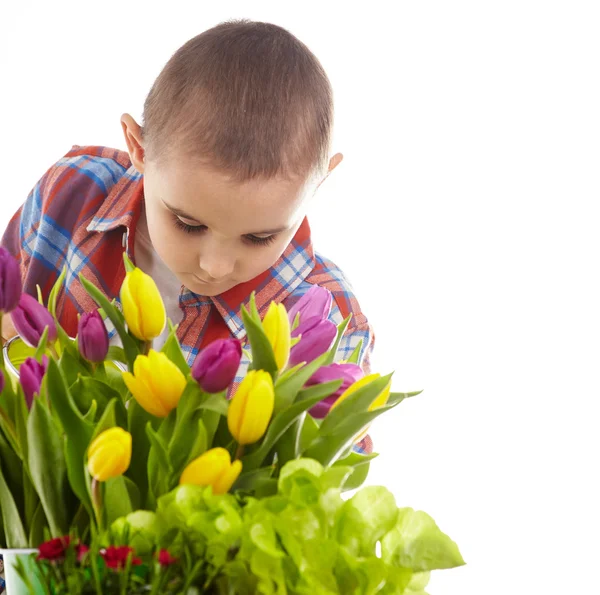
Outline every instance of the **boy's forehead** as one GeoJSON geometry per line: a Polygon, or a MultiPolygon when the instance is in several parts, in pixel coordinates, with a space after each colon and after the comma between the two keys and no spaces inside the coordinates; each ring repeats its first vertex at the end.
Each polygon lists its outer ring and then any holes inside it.
{"type": "Polygon", "coordinates": [[[242,181],[237,181],[229,174],[202,163],[186,163],[182,161],[171,161],[161,166],[148,164],[145,171],[145,192],[153,200],[158,199],[169,206],[193,216],[197,219],[211,217],[220,218],[242,219],[247,225],[270,223],[276,227],[289,222],[301,207],[310,191],[310,183],[304,178],[287,179],[283,178],[257,179],[242,181]]]}

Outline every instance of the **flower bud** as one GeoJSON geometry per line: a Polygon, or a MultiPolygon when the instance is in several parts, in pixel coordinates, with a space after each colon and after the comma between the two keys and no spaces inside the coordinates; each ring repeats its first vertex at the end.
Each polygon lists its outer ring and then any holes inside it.
{"type": "Polygon", "coordinates": [[[132,271],[127,273],[120,292],[124,316],[131,333],[139,339],[147,342],[159,336],[162,332],[166,323],[166,313],[164,304],[154,280],[140,269],[136,268],[132,271]]]}
{"type": "Polygon", "coordinates": [[[176,408],[186,386],[186,378],[179,368],[163,353],[150,350],[148,356],[138,355],[134,363],[134,373],[124,372],[123,377],[127,387],[140,406],[149,413],[158,417],[166,417],[170,411],[176,408]]]}
{"type": "Polygon", "coordinates": [[[337,326],[331,321],[315,316],[303,321],[291,334],[292,338],[300,337],[300,341],[290,349],[289,367],[293,367],[302,362],[310,363],[317,358],[330,349],[337,335],[337,326]]]}
{"type": "Polygon", "coordinates": [[[20,381],[28,408],[30,409],[35,395],[40,393],[42,382],[48,366],[48,358],[44,355],[40,364],[34,357],[29,357],[19,366],[19,375],[20,381]]]}
{"type": "Polygon", "coordinates": [[[201,486],[212,486],[213,494],[223,494],[228,492],[236,481],[242,470],[242,465],[241,461],[237,460],[232,463],[229,452],[220,446],[207,451],[194,460],[186,467],[181,476],[180,481],[180,485],[190,484],[201,486]]]}
{"type": "Polygon", "coordinates": [[[79,320],[78,331],[78,345],[81,355],[87,360],[94,363],[100,363],[106,358],[109,347],[109,339],[107,330],[103,321],[98,311],[94,310],[81,316],[79,320]]]}
{"type": "Polygon", "coordinates": [[[283,304],[277,304],[272,301],[263,320],[263,329],[272,347],[278,369],[281,370],[285,368],[289,357],[291,340],[290,333],[290,326],[287,313],[283,304]]]}
{"type": "Polygon", "coordinates": [[[97,481],[104,482],[111,478],[121,476],[128,468],[130,463],[132,450],[132,437],[130,433],[119,427],[114,427],[100,433],[93,441],[88,448],[88,471],[97,481]]]}
{"type": "Polygon", "coordinates": [[[274,388],[272,379],[270,374],[262,370],[251,370],[241,383],[230,402],[227,419],[230,432],[237,442],[242,445],[252,444],[261,439],[265,432],[272,417],[274,406],[274,388]]]}
{"type": "Polygon", "coordinates": [[[199,353],[192,367],[192,375],[206,393],[218,393],[227,389],[234,379],[240,364],[242,354],[241,343],[236,339],[220,339],[212,342],[199,353]]]}
{"type": "Polygon", "coordinates": [[[37,347],[46,327],[48,327],[48,342],[51,343],[55,341],[57,336],[57,330],[55,322],[49,311],[34,298],[27,294],[23,293],[20,297],[17,307],[11,312],[11,316],[15,329],[25,343],[31,347],[37,347]]]}
{"type": "Polygon", "coordinates": [[[320,319],[327,319],[331,310],[332,300],[332,293],[325,288],[314,285],[289,309],[288,314],[290,323],[292,325],[298,314],[300,314],[300,323],[317,315],[320,319]]]}

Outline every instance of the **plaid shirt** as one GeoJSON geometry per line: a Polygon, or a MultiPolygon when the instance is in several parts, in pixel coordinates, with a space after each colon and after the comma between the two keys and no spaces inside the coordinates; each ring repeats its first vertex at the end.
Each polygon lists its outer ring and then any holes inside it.
{"type": "MultiPolygon", "coordinates": [[[[75,337],[78,314],[95,309],[96,305],[83,288],[78,278],[80,274],[100,288],[109,299],[119,300],[119,290],[125,275],[122,253],[125,249],[132,258],[136,225],[143,206],[143,177],[132,165],[127,153],[114,149],[90,146],[76,146],[46,172],[8,225],[1,243],[20,260],[25,292],[35,295],[39,284],[45,300],[63,267],[67,266],[66,280],[57,300],[57,316],[68,334],[75,337]]],[[[334,295],[330,318],[336,325],[352,312],[351,322],[340,344],[339,359],[346,359],[362,339],[360,364],[369,373],[369,357],[374,341],[373,332],[341,270],[334,264],[313,251],[308,223],[306,219],[280,258],[271,268],[251,281],[239,285],[220,295],[212,297],[199,296],[182,286],[179,300],[183,315],[177,332],[186,360],[191,364],[201,348],[216,338],[233,336],[244,342],[245,334],[241,317],[241,305],[247,301],[252,291],[256,291],[256,303],[261,317],[272,300],[289,308],[313,285],[325,287],[334,295]]],[[[235,382],[240,382],[249,364],[244,357],[235,382]]],[[[110,336],[114,336],[115,328],[107,321],[110,336]]],[[[362,447],[370,451],[370,439],[362,447]]]]}

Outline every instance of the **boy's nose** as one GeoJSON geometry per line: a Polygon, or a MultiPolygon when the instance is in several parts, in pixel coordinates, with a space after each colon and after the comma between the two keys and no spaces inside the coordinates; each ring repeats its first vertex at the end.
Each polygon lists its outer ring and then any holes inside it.
{"type": "Polygon", "coordinates": [[[210,254],[208,255],[202,255],[200,262],[200,268],[202,272],[200,276],[209,282],[214,282],[222,280],[228,277],[234,271],[234,259],[222,254],[210,254]]]}

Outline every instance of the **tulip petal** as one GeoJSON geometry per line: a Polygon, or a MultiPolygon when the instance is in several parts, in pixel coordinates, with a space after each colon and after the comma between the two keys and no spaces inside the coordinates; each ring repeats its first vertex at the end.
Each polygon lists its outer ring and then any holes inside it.
{"type": "Polygon", "coordinates": [[[224,494],[230,491],[231,488],[239,476],[242,470],[242,461],[236,460],[229,468],[213,485],[213,494],[224,494]]]}

